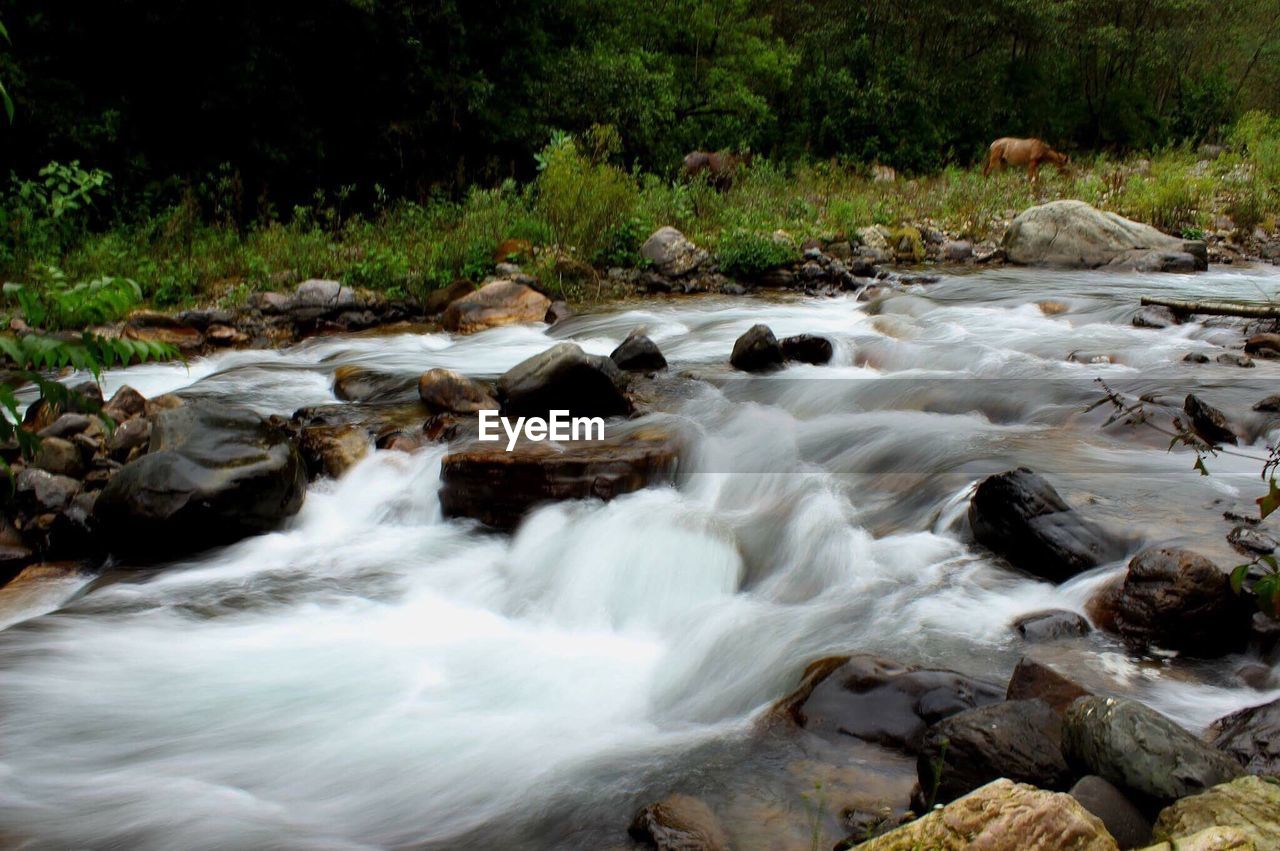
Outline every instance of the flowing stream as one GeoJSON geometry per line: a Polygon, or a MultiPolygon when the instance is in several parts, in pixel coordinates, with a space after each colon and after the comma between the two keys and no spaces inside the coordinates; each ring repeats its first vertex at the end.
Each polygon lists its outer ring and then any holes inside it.
{"type": "MultiPolygon", "coordinates": [[[[107,393],[126,382],[148,395],[181,390],[287,416],[300,406],[333,403],[332,371],[345,363],[413,376],[435,366],[490,378],[562,338],[604,355],[641,325],[678,370],[698,379],[665,412],[647,415],[680,431],[687,447],[677,487],[646,490],[607,503],[570,503],[540,508],[509,538],[440,515],[437,496],[441,449],[373,453],[341,480],[315,482],[300,514],[283,529],[158,570],[115,570],[92,580],[62,580],[29,599],[0,636],[0,832],[43,848],[163,848],[626,847],[625,827],[635,807],[675,790],[723,789],[731,777],[745,799],[731,830],[749,847],[753,818],[803,819],[808,800],[764,790],[776,759],[753,739],[759,714],[795,685],[806,662],[835,652],[868,651],[1003,682],[1025,648],[1008,627],[1017,615],[1049,607],[1079,610],[1120,561],[1056,587],[1002,567],[967,540],[967,491],[984,475],[1026,464],[1053,482],[1068,501],[1138,542],[1180,542],[1230,566],[1223,510],[1252,511],[1261,463],[1231,455],[1209,460],[1210,477],[1196,476],[1190,455],[1149,430],[1104,425],[1096,377],[1132,393],[1201,394],[1251,434],[1240,451],[1263,456],[1273,420],[1249,407],[1279,389],[1280,362],[1259,360],[1255,368],[1182,362],[1184,355],[1238,342],[1239,330],[1200,322],[1155,331],[1130,325],[1140,294],[1257,298],[1280,289],[1280,269],[1248,266],[1185,277],[1001,270],[949,276],[869,306],[850,297],[682,298],[621,305],[546,327],[506,327],[456,339],[444,334],[322,337],[283,351],[234,351],[183,365],[146,365],[106,376],[107,393]],[[735,337],[759,321],[781,335],[817,332],[835,341],[834,363],[751,378],[726,366],[735,337]]],[[[1098,633],[1047,650],[1081,679],[1138,697],[1194,729],[1229,711],[1280,696],[1246,687],[1232,673],[1244,657],[1194,664],[1166,657],[1136,658],[1098,633]]],[[[865,776],[914,776],[913,764],[868,751],[857,758],[865,776]]]]}

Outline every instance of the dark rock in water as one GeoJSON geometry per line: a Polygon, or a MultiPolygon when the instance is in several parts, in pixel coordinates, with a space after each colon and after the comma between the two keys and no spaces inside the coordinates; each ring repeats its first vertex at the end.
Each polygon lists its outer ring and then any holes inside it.
{"type": "Polygon", "coordinates": [[[1261,662],[1246,662],[1235,669],[1233,676],[1245,685],[1256,690],[1263,691],[1270,690],[1280,684],[1280,679],[1270,666],[1261,662]]]}
{"type": "Polygon", "coordinates": [[[1193,394],[1188,394],[1184,402],[1184,409],[1196,434],[1207,442],[1214,445],[1228,443],[1234,445],[1238,443],[1236,436],[1229,426],[1226,416],[1222,411],[1206,403],[1193,394]]]}
{"type": "Polygon", "coordinates": [[[1072,611],[1055,609],[1036,612],[1021,616],[1013,622],[1012,628],[1023,640],[1033,643],[1052,641],[1059,639],[1084,636],[1093,630],[1085,616],[1072,611]]]}
{"type": "Polygon", "coordinates": [[[736,340],[729,362],[738,370],[750,372],[766,371],[778,368],[783,364],[784,358],[781,346],[769,327],[762,324],[756,324],[736,340]]]}
{"type": "Polygon", "coordinates": [[[569,411],[572,416],[605,417],[630,414],[631,404],[626,394],[627,379],[614,362],[607,357],[587,354],[576,344],[565,342],[557,345],[516,365],[498,379],[497,388],[503,414],[507,416],[547,416],[551,410],[569,411]]]}
{"type": "Polygon", "coordinates": [[[677,794],[645,807],[637,813],[628,829],[628,834],[635,840],[662,851],[729,851],[730,845],[726,834],[718,819],[704,802],[691,796],[677,794]]]}
{"type": "Polygon", "coordinates": [[[1076,699],[1091,694],[1085,688],[1046,665],[1031,659],[1024,657],[1019,662],[1011,676],[1006,695],[1007,700],[1021,700],[1038,699],[1043,701],[1058,713],[1064,713],[1076,699]]]}
{"type": "Polygon", "coordinates": [[[81,413],[63,413],[48,426],[39,431],[39,437],[44,438],[54,437],[59,438],[69,438],[86,430],[94,422],[94,418],[87,414],[81,413]]]}
{"type": "Polygon", "coordinates": [[[976,540],[1023,570],[1051,581],[1060,582],[1121,555],[1124,547],[1099,527],[1081,516],[1065,502],[1049,483],[1026,467],[988,477],[978,485],[971,502],[968,517],[976,540]]]}
{"type": "Polygon", "coordinates": [[[1121,849],[1141,848],[1150,844],[1152,829],[1151,823],[1123,792],[1101,777],[1094,775],[1087,775],[1078,781],[1069,792],[1084,808],[1100,819],[1121,849]]]}
{"type": "Polygon", "coordinates": [[[646,372],[667,369],[667,362],[659,348],[650,338],[637,332],[632,332],[609,356],[621,370],[646,372]]]}
{"type": "Polygon", "coordinates": [[[1159,306],[1147,306],[1139,309],[1132,319],[1132,324],[1137,327],[1160,329],[1167,328],[1179,324],[1179,320],[1172,310],[1167,307],[1159,306]]]}
{"type": "Polygon", "coordinates": [[[1215,359],[1216,362],[1225,365],[1243,368],[1254,368],[1256,365],[1252,358],[1235,352],[1226,352],[1218,355],[1215,359]]]}
{"type": "Polygon", "coordinates": [[[221,403],[193,402],[160,414],[154,421],[149,453],[123,467],[104,487],[93,511],[96,525],[113,553],[161,558],[174,557],[275,528],[283,519],[299,511],[305,495],[306,474],[299,452],[287,435],[250,411],[221,403]]]}
{"type": "Polygon", "coordinates": [[[1252,406],[1254,411],[1269,413],[1280,413],[1280,395],[1271,395],[1260,400],[1252,406]]]}
{"type": "Polygon", "coordinates": [[[1013,700],[957,713],[931,726],[925,734],[917,760],[918,777],[926,800],[947,803],[1001,777],[1047,789],[1060,790],[1069,786],[1071,774],[1062,751],[1062,718],[1041,700],[1013,700]]]}
{"type": "Polygon", "coordinates": [[[1189,363],[1195,363],[1200,364],[1209,363],[1210,359],[1207,355],[1201,352],[1191,352],[1184,356],[1183,361],[1189,363]]]}
{"type": "Polygon", "coordinates": [[[106,439],[105,447],[111,457],[120,461],[124,461],[136,450],[144,450],[150,440],[151,424],[146,418],[136,417],[118,425],[106,439]]]}
{"type": "Polygon", "coordinates": [[[1104,607],[1110,609],[1113,628],[1125,639],[1141,646],[1154,645],[1200,657],[1212,657],[1241,648],[1248,638],[1248,607],[1244,599],[1231,591],[1228,574],[1206,558],[1189,550],[1174,548],[1147,548],[1132,558],[1122,585],[1113,593],[1105,595],[1104,607]]]}
{"type": "Polygon", "coordinates": [[[970,678],[953,671],[922,669],[868,654],[823,659],[809,665],[799,688],[773,706],[772,714],[815,734],[834,739],[849,736],[915,754],[928,726],[959,712],[998,702],[1004,698],[1004,689],[997,685],[970,678]]]}
{"type": "Polygon", "coordinates": [[[505,435],[502,442],[476,443],[447,455],[442,462],[440,501],[445,517],[469,517],[499,529],[513,529],[530,509],[545,502],[592,498],[606,500],[653,485],[672,482],[678,465],[678,448],[667,433],[637,432],[603,440],[580,440],[557,447],[549,443],[520,442],[512,452],[506,451],[505,435]]]}
{"type": "Polygon", "coordinates": [[[1158,805],[1201,792],[1239,776],[1243,770],[1233,757],[1206,744],[1168,718],[1136,701],[1092,696],[1079,699],[1070,708],[1064,717],[1063,743],[1069,762],[1083,770],[1099,776],[1138,798],[1139,803],[1158,805]]]}
{"type": "Polygon", "coordinates": [[[1208,741],[1221,750],[1236,757],[1250,774],[1280,776],[1280,699],[1269,703],[1244,709],[1218,719],[1211,724],[1207,736],[1208,741]]]}
{"type": "Polygon", "coordinates": [[[832,343],[827,338],[808,334],[803,334],[782,339],[780,344],[784,358],[789,361],[798,361],[814,365],[826,364],[831,360],[833,353],[832,343]]]}
{"type": "Polygon", "coordinates": [[[1119,256],[1106,266],[1110,269],[1131,270],[1142,272],[1192,273],[1203,268],[1196,255],[1185,251],[1137,251],[1119,256]]]}
{"type": "Polygon", "coordinates": [[[444,368],[433,368],[423,373],[419,378],[418,387],[419,398],[431,413],[473,413],[483,410],[496,410],[498,405],[490,385],[444,368]]]}
{"type": "Polygon", "coordinates": [[[1227,542],[1238,552],[1247,556],[1267,555],[1275,551],[1280,544],[1276,539],[1264,532],[1252,527],[1243,525],[1234,527],[1227,535],[1227,542]]]}

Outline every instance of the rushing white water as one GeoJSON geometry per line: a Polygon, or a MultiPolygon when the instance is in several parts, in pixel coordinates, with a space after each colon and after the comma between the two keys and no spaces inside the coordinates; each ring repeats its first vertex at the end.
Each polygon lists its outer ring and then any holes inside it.
{"type": "MultiPolygon", "coordinates": [[[[631,808],[718,762],[749,773],[756,763],[740,752],[755,714],[794,685],[805,662],[833,652],[870,651],[1001,680],[1021,654],[1009,620],[1047,606],[1082,610],[1091,590],[1122,565],[1108,565],[1057,588],[999,567],[964,540],[967,491],[980,476],[1024,463],[1049,477],[1069,500],[1138,540],[1184,542],[1225,561],[1223,509],[1246,505],[1259,488],[1257,462],[1228,455],[1211,461],[1212,477],[1195,477],[1188,454],[1165,452],[1166,439],[1101,424],[1107,412],[1083,413],[1096,377],[1181,398],[1192,386],[1255,430],[1258,455],[1273,425],[1248,407],[1273,391],[1280,367],[1262,360],[1255,369],[1181,363],[1183,355],[1230,341],[1234,333],[1197,323],[1159,331],[1129,325],[1140,293],[1258,297],[1280,285],[1275,269],[1252,268],[1184,277],[1002,271],[957,276],[889,298],[872,311],[851,298],[675,299],[576,317],[554,328],[509,327],[455,339],[445,335],[322,337],[282,352],[231,352],[183,366],[149,365],[106,376],[107,392],[126,382],[148,395],[183,390],[286,415],[303,405],[332,403],[332,370],[347,363],[413,376],[434,365],[491,377],[562,338],[605,354],[638,324],[662,347],[673,367],[705,380],[664,417],[691,437],[678,487],[538,510],[510,539],[441,517],[436,495],[442,450],[375,453],[340,481],[314,484],[301,513],[282,529],[159,571],[117,571],[50,613],[71,591],[32,603],[28,619],[0,633],[0,831],[44,847],[213,848],[363,848],[420,845],[469,847],[477,836],[501,837],[504,848],[620,845],[631,808]],[[734,338],[758,321],[782,335],[819,332],[836,342],[832,366],[794,366],[763,379],[731,374],[725,363],[734,338]]],[[[1129,658],[1118,645],[1096,635],[1058,651],[1077,675],[1137,696],[1192,727],[1267,698],[1229,676],[1238,658],[1200,667],[1129,658]]]]}

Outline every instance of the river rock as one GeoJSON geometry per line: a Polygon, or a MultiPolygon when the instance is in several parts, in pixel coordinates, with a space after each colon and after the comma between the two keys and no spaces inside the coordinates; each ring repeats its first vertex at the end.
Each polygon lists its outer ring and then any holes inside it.
{"type": "Polygon", "coordinates": [[[778,368],[783,364],[784,358],[782,348],[771,329],[763,324],[757,324],[749,329],[736,340],[730,358],[730,363],[738,370],[750,372],[760,372],[778,368]]]}
{"type": "Polygon", "coordinates": [[[609,356],[620,369],[627,371],[649,372],[667,369],[667,362],[659,348],[649,337],[634,330],[609,356]]]}
{"type": "Polygon", "coordinates": [[[1245,353],[1253,354],[1268,358],[1280,357],[1280,333],[1260,333],[1253,335],[1246,339],[1245,346],[1245,353]]]}
{"type": "Polygon", "coordinates": [[[1092,627],[1084,616],[1070,610],[1044,610],[1023,615],[1013,622],[1012,628],[1023,640],[1033,644],[1083,636],[1091,632],[1092,627]]]}
{"type": "Polygon", "coordinates": [[[322,307],[327,308],[348,308],[356,306],[359,300],[354,290],[344,286],[340,282],[331,280],[309,279],[301,283],[296,287],[293,299],[294,306],[308,308],[322,307]]]}
{"type": "Polygon", "coordinates": [[[1280,699],[1269,703],[1246,708],[1218,719],[1211,724],[1207,735],[1208,739],[1214,746],[1238,758],[1250,773],[1280,776],[1280,699]]]}
{"type": "Polygon", "coordinates": [[[1280,413],[1280,394],[1265,397],[1254,404],[1251,408],[1255,411],[1269,413],[1280,413]]]}
{"type": "MultiPolygon", "coordinates": [[[[1114,213],[1099,211],[1083,201],[1060,200],[1033,207],[1020,213],[1009,226],[1002,243],[1008,260],[1018,265],[1040,265],[1073,268],[1163,267],[1160,257],[1175,254],[1190,254],[1195,268],[1207,269],[1207,253],[1203,242],[1183,240],[1165,235],[1153,227],[1126,219],[1114,213]]],[[[1176,268],[1181,268],[1183,258],[1177,258],[1176,268]]]]}
{"type": "Polygon", "coordinates": [[[204,336],[199,330],[183,323],[174,317],[162,313],[147,311],[139,311],[130,315],[121,330],[121,336],[130,340],[168,344],[186,352],[198,350],[204,343],[204,336]]]}
{"type": "Polygon", "coordinates": [[[1062,717],[1041,700],[1011,700],[958,713],[933,724],[924,735],[917,760],[918,779],[926,799],[945,804],[1001,777],[1043,788],[1066,789],[1072,778],[1062,751],[1062,717]]]}
{"type": "Polygon", "coordinates": [[[1096,525],[1084,518],[1068,505],[1048,482],[1027,468],[1017,469],[988,477],[979,484],[971,500],[968,517],[976,541],[1031,574],[1058,583],[1122,554],[1122,545],[1096,525]]]}
{"type": "Polygon", "coordinates": [[[325,475],[337,479],[366,456],[369,450],[369,438],[365,429],[355,425],[305,426],[299,434],[299,448],[311,476],[325,475]]]}
{"type": "MultiPolygon", "coordinates": [[[[1179,836],[1175,839],[1148,846],[1140,851],[1260,851],[1248,835],[1238,828],[1230,827],[1211,827],[1190,835],[1179,836]]],[[[1269,846],[1262,846],[1269,851],[1275,851],[1269,846]]]]}
{"type": "Polygon", "coordinates": [[[729,851],[730,845],[726,834],[718,819],[704,802],[691,796],[676,794],[641,809],[633,819],[628,832],[633,839],[662,851],[729,851]]]}
{"type": "Polygon", "coordinates": [[[444,368],[433,368],[423,373],[419,378],[418,387],[419,398],[432,413],[450,413],[469,414],[484,410],[496,410],[498,405],[490,385],[444,368]]]}
{"type": "Polygon", "coordinates": [[[1132,319],[1132,324],[1136,327],[1163,329],[1180,324],[1179,318],[1171,309],[1165,306],[1146,306],[1140,308],[1132,319]]]}
{"type": "Polygon", "coordinates": [[[1077,781],[1068,793],[1088,811],[1099,818],[1122,849],[1138,848],[1151,842],[1152,824],[1135,805],[1117,787],[1097,775],[1088,775],[1077,781]]]}
{"type": "Polygon", "coordinates": [[[705,254],[699,251],[696,246],[674,227],[664,226],[653,233],[640,247],[640,255],[650,262],[653,268],[658,274],[670,277],[679,277],[694,271],[705,258],[705,254]]]}
{"type": "Polygon", "coordinates": [[[963,262],[972,258],[974,253],[972,243],[966,240],[945,241],[940,248],[940,255],[944,261],[954,263],[963,262]]]}
{"type": "Polygon", "coordinates": [[[121,423],[135,416],[145,413],[147,404],[146,398],[134,388],[124,385],[119,388],[102,408],[102,413],[117,423],[121,423]]]}
{"type": "Polygon", "coordinates": [[[105,447],[109,455],[115,460],[124,461],[136,450],[144,450],[150,440],[151,422],[143,417],[136,417],[119,424],[106,438],[105,447]]]}
{"type": "Polygon", "coordinates": [[[474,443],[447,455],[442,462],[440,500],[445,517],[470,517],[496,529],[513,529],[530,509],[542,503],[578,499],[609,499],[653,485],[671,483],[678,465],[678,448],[671,434],[648,429],[602,440],[580,440],[556,446],[548,442],[519,442],[513,451],[506,451],[505,434],[501,442],[474,443]]]}
{"type": "Polygon", "coordinates": [[[1006,779],[999,779],[920,818],[858,847],[862,851],[962,851],[967,848],[988,851],[1116,851],[1117,846],[1100,820],[1067,794],[1047,791],[1006,779]]]}
{"type": "Polygon", "coordinates": [[[831,341],[824,337],[808,334],[802,334],[784,338],[780,343],[784,359],[788,361],[797,361],[814,365],[822,365],[828,363],[833,355],[833,347],[831,341]]]}
{"type": "Polygon", "coordinates": [[[1193,394],[1187,394],[1184,403],[1184,410],[1190,420],[1193,429],[1197,435],[1207,442],[1214,445],[1228,443],[1235,446],[1238,441],[1224,413],[1219,409],[1205,402],[1193,394]]]}
{"type": "Polygon", "coordinates": [[[285,518],[297,512],[304,500],[306,484],[305,469],[297,448],[287,435],[251,411],[218,402],[194,402],[162,413],[154,420],[149,453],[123,467],[104,487],[94,509],[95,522],[113,552],[123,555],[174,557],[274,528],[285,518]]]}
{"type": "MultiPolygon", "coordinates": [[[[1280,850],[1280,782],[1250,775],[1214,787],[1202,793],[1186,797],[1165,808],[1159,815],[1153,829],[1155,840],[1170,840],[1194,834],[1212,827],[1233,828],[1242,832],[1256,849],[1280,850]]],[[[1182,843],[1176,843],[1176,847],[1183,848],[1182,843]]]]}
{"type": "Polygon", "coordinates": [[[335,397],[343,401],[354,402],[381,402],[398,401],[411,398],[412,377],[402,374],[379,373],[356,365],[342,365],[334,370],[333,390],[335,397]]]}
{"type": "Polygon", "coordinates": [[[26,467],[17,473],[14,480],[14,490],[19,503],[35,511],[56,512],[64,510],[81,491],[81,483],[71,477],[54,474],[44,470],[32,467],[26,467]]]}
{"type": "Polygon", "coordinates": [[[1228,575],[1205,557],[1186,549],[1153,547],[1143,550],[1132,558],[1122,584],[1114,590],[1103,590],[1098,605],[1109,613],[1104,618],[1119,635],[1139,646],[1154,645],[1200,657],[1212,657],[1240,648],[1248,639],[1249,613],[1246,601],[1231,591],[1228,575]]]}
{"type": "Polygon", "coordinates": [[[514,366],[498,379],[497,389],[504,416],[510,417],[533,416],[546,417],[551,410],[569,411],[572,416],[603,417],[630,414],[631,405],[626,393],[628,380],[609,357],[587,354],[575,343],[562,342],[514,366]]]}
{"type": "Polygon", "coordinates": [[[492,327],[513,324],[543,322],[551,303],[548,297],[526,285],[509,280],[497,280],[455,300],[446,307],[442,315],[441,324],[449,331],[466,334],[492,327]]]}
{"type": "Polygon", "coordinates": [[[1076,699],[1091,694],[1085,688],[1045,664],[1024,656],[1014,669],[1007,688],[1006,697],[1009,701],[1036,699],[1042,700],[1058,713],[1064,713],[1076,699]]]}
{"type": "Polygon", "coordinates": [[[952,671],[918,668],[868,654],[819,659],[808,667],[798,688],[773,706],[771,715],[821,736],[837,740],[845,735],[915,754],[928,726],[965,710],[1002,701],[1005,690],[995,684],[983,682],[952,671]]]}
{"type": "Polygon", "coordinates": [[[476,291],[475,287],[472,282],[464,279],[457,279],[445,287],[430,292],[423,300],[423,310],[426,315],[433,316],[442,312],[453,302],[476,291]]]}
{"type": "Polygon", "coordinates": [[[1239,764],[1230,756],[1206,744],[1160,713],[1132,700],[1091,696],[1078,699],[1065,713],[1063,733],[1064,751],[1072,764],[1099,776],[1146,801],[1165,803],[1200,792],[1242,774],[1239,764]]]}
{"type": "Polygon", "coordinates": [[[81,413],[63,413],[48,426],[38,431],[38,436],[42,438],[70,438],[85,431],[94,422],[94,418],[87,414],[81,413]]]}
{"type": "Polygon", "coordinates": [[[56,437],[42,438],[31,465],[55,475],[79,478],[83,476],[85,469],[82,454],[78,446],[70,440],[56,437]]]}

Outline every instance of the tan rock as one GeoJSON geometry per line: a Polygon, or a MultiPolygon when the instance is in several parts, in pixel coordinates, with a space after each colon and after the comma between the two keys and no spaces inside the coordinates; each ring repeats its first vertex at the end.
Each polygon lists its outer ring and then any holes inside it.
{"type": "Polygon", "coordinates": [[[479,289],[450,303],[443,313],[442,324],[448,330],[460,333],[470,333],[496,326],[543,321],[551,302],[549,298],[527,286],[508,280],[498,280],[485,285],[479,289]]]}
{"type": "MultiPolygon", "coordinates": [[[[1200,794],[1184,798],[1168,806],[1160,813],[1153,830],[1153,838],[1163,840],[1188,836],[1212,827],[1240,829],[1259,851],[1280,851],[1280,781],[1264,779],[1256,776],[1244,776],[1230,782],[1218,785],[1200,794]]],[[[1186,840],[1178,839],[1176,847],[1184,850],[1186,840]]],[[[1234,848],[1244,846],[1221,846],[1234,848]]]]}
{"type": "Polygon", "coordinates": [[[1260,851],[1262,846],[1256,846],[1242,830],[1231,827],[1211,827],[1189,836],[1181,837],[1146,847],[1141,851],[1260,851]]]}
{"type": "Polygon", "coordinates": [[[633,838],[655,847],[660,851],[729,851],[729,842],[720,822],[705,803],[691,796],[676,794],[643,808],[635,817],[628,831],[633,838]]]}
{"type": "Polygon", "coordinates": [[[311,426],[303,429],[300,438],[300,449],[312,473],[328,475],[333,478],[339,478],[366,456],[369,450],[369,440],[365,429],[354,425],[338,425],[334,426],[311,426]]]}
{"type": "Polygon", "coordinates": [[[1115,851],[1119,848],[1099,820],[1068,795],[1041,790],[1031,786],[1001,779],[986,785],[938,810],[858,847],[867,851],[958,851],[963,848],[990,851],[1115,851]]]}
{"type": "Polygon", "coordinates": [[[447,369],[433,368],[423,373],[418,382],[419,399],[434,413],[472,413],[482,410],[497,410],[498,404],[489,385],[447,369]]]}

